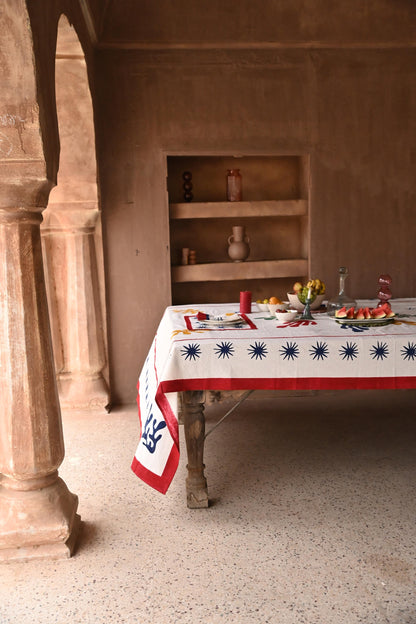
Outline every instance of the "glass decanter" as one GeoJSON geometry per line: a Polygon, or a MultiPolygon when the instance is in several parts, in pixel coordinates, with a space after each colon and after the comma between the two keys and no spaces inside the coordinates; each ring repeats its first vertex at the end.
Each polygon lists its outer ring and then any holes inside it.
{"type": "Polygon", "coordinates": [[[348,269],[345,267],[339,267],[339,292],[337,296],[329,300],[327,304],[327,311],[328,315],[333,316],[335,315],[335,311],[345,306],[347,309],[356,306],[356,301],[347,295],[345,291],[345,281],[348,276],[348,269]]]}

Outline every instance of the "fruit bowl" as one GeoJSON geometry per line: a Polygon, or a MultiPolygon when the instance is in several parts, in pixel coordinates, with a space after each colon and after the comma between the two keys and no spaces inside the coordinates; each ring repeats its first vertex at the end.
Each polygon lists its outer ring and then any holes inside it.
{"type": "MultiPolygon", "coordinates": [[[[303,311],[305,306],[301,302],[298,297],[297,293],[287,293],[288,298],[291,308],[295,309],[298,311],[303,311]]],[[[325,293],[320,295],[317,295],[313,302],[309,305],[311,310],[316,310],[321,306],[323,301],[325,297],[325,293]]]]}
{"type": "Polygon", "coordinates": [[[294,320],[298,314],[298,311],[295,309],[290,309],[282,311],[277,310],[275,313],[276,318],[280,321],[284,322],[288,322],[294,320]]]}
{"type": "Polygon", "coordinates": [[[259,310],[262,311],[266,312],[269,311],[269,307],[268,309],[269,304],[265,303],[256,302],[256,304],[259,310]]]}
{"type": "Polygon", "coordinates": [[[288,304],[281,302],[282,303],[272,304],[267,304],[267,308],[270,313],[273,314],[278,310],[284,310],[287,308],[288,304]]]}

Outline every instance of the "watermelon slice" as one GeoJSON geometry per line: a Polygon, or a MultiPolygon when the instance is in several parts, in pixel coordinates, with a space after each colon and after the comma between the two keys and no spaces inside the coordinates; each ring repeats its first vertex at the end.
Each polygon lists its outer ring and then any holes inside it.
{"type": "Polygon", "coordinates": [[[377,307],[383,309],[386,313],[387,314],[391,311],[391,307],[388,301],[378,305],[377,307]]]}
{"type": "Polygon", "coordinates": [[[364,310],[364,317],[365,319],[369,319],[373,318],[371,316],[370,308],[369,307],[365,307],[364,310]]]}
{"type": "Polygon", "coordinates": [[[335,317],[340,318],[346,318],[347,314],[347,311],[345,306],[341,308],[340,309],[335,311],[335,317]]]}
{"type": "Polygon", "coordinates": [[[382,304],[377,306],[378,309],[382,309],[386,313],[386,317],[389,318],[391,318],[396,315],[395,314],[392,310],[391,306],[389,302],[385,302],[382,304]]]}
{"type": "Polygon", "coordinates": [[[356,308],[352,307],[347,310],[346,318],[353,319],[354,317],[355,309],[356,308]]]}
{"type": "Polygon", "coordinates": [[[371,310],[371,315],[373,319],[381,319],[386,317],[386,312],[381,308],[375,308],[371,310]]]}
{"type": "Polygon", "coordinates": [[[355,316],[355,318],[358,320],[364,320],[365,318],[364,309],[360,307],[355,316]]]}

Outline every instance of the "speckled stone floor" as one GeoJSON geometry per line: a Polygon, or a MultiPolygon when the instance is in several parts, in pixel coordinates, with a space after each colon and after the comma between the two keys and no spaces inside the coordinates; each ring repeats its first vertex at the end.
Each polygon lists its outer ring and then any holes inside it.
{"type": "MultiPolygon", "coordinates": [[[[129,469],[138,439],[138,421],[135,406],[105,414],[66,413],[63,417],[67,453],[59,474],[80,498],[79,510],[83,523],[77,551],[69,560],[0,564],[0,624],[266,624],[416,624],[416,393],[412,391],[357,391],[266,398],[262,395],[247,400],[207,439],[205,461],[212,506],[206,510],[187,510],[185,499],[185,447],[181,428],[182,453],[180,467],[165,497],[142,483],[129,469]]],[[[206,419],[211,426],[230,403],[209,408],[206,419]]]]}

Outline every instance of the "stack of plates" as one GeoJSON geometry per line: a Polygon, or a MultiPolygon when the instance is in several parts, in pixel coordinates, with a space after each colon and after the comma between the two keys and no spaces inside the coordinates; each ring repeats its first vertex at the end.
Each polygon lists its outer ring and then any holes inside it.
{"type": "Polygon", "coordinates": [[[207,315],[207,318],[198,320],[198,324],[203,327],[203,326],[210,327],[219,327],[223,328],[235,326],[244,324],[245,322],[243,318],[237,314],[225,314],[223,315],[207,315]]]}

